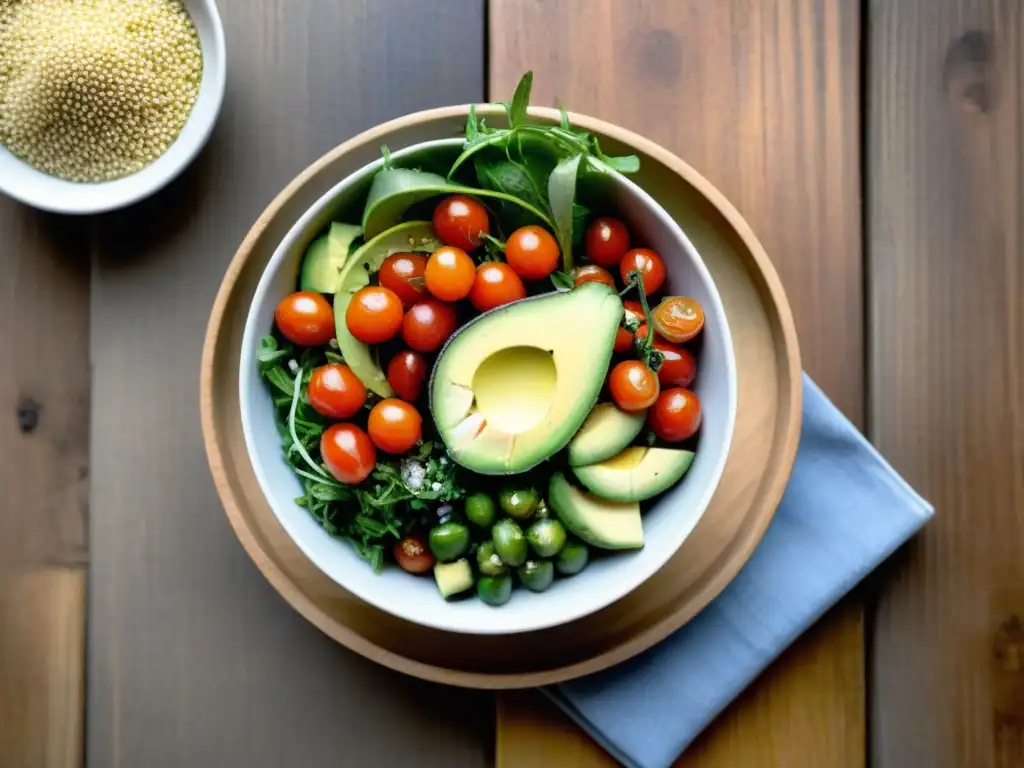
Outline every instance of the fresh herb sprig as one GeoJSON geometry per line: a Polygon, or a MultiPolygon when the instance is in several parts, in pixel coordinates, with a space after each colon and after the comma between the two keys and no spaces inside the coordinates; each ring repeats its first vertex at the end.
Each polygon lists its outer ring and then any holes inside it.
{"type": "Polygon", "coordinates": [[[664,360],[664,354],[654,347],[655,329],[651,312],[644,287],[642,273],[637,269],[629,272],[626,279],[626,287],[620,292],[620,296],[628,294],[632,289],[637,291],[644,316],[644,321],[647,327],[646,338],[634,340],[634,348],[639,358],[652,372],[657,373],[664,360]]]}

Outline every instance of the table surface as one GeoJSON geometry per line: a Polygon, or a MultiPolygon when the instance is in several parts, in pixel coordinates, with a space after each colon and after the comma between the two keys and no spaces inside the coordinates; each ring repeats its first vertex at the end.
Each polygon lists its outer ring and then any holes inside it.
{"type": "Polygon", "coordinates": [[[197,409],[199,355],[207,316],[223,270],[252,221],[286,182],[327,149],[379,121],[430,106],[506,98],[524,70],[535,71],[535,104],[563,104],[637,130],[677,152],[719,187],[747,218],[780,271],[795,313],[807,371],[938,511],[928,528],[793,646],[703,734],[678,765],[707,766],[1018,768],[1024,764],[1024,159],[1024,5],[1018,0],[718,0],[335,0],[220,0],[229,46],[229,85],[224,112],[206,152],[171,188],[129,210],[98,218],[59,218],[0,200],[0,407],[0,480],[8,495],[0,505],[0,764],[17,768],[334,765],[610,766],[600,750],[533,692],[493,695],[426,684],[391,673],[333,644],[289,609],[248,561],[221,512],[204,459],[197,409]]]}

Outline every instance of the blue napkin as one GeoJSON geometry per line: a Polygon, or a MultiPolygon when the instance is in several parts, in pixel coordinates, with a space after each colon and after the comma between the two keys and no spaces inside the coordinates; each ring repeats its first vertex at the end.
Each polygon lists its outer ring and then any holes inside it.
{"type": "Polygon", "coordinates": [[[759,547],[732,583],[699,616],[654,648],[612,669],[543,690],[570,716],[622,764],[631,768],[665,768],[671,765],[703,729],[788,646],[840,598],[924,525],[934,509],[908,486],[808,377],[804,377],[803,425],[796,461],[784,497],[759,547]]]}

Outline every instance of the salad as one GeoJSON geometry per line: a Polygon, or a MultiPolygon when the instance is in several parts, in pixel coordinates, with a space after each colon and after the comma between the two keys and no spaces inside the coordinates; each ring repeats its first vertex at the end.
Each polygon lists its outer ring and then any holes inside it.
{"type": "Polygon", "coordinates": [[[638,158],[605,155],[596,136],[572,126],[564,110],[558,126],[531,121],[527,113],[532,77],[528,72],[507,105],[508,127],[490,127],[471,110],[462,148],[417,156],[415,168],[398,164],[383,147],[384,161],[360,203],[320,233],[305,252],[295,291],[281,300],[256,358],[275,410],[284,456],[305,489],[296,500],[329,535],[345,540],[377,571],[395,566],[416,577],[433,577],[443,599],[474,595],[493,607],[509,602],[517,585],[536,593],[585,569],[592,558],[644,546],[642,509],[683,477],[695,456],[701,421],[701,404],[691,388],[696,376],[704,311],[693,297],[664,295],[666,263],[592,191],[609,171],[636,172],[638,158]]]}

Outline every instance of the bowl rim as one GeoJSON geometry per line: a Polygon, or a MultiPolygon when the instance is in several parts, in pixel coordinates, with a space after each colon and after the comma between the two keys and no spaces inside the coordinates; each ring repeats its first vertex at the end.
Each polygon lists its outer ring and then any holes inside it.
{"type": "MultiPolygon", "coordinates": [[[[254,346],[266,331],[256,327],[256,306],[265,303],[267,293],[282,264],[303,239],[314,233],[309,231],[314,221],[328,210],[336,198],[354,185],[369,179],[383,164],[383,158],[378,158],[356,169],[330,187],[294,221],[277,245],[262,271],[247,312],[239,358],[238,383],[242,431],[247,454],[261,491],[271,511],[293,543],[317,569],[348,592],[381,611],[418,625],[449,632],[479,636],[516,634],[545,630],[578,620],[626,597],[650,578],[672,558],[702,519],[720,483],[731,448],[736,424],[738,384],[734,344],[720,293],[703,259],[683,229],[648,192],[624,175],[611,169],[610,174],[658,217],[674,238],[681,242],[698,277],[709,289],[713,305],[711,311],[717,318],[724,354],[726,397],[724,435],[707,482],[689,508],[697,510],[689,527],[680,527],[671,546],[655,556],[648,555],[643,567],[628,571],[636,576],[624,580],[625,587],[567,603],[569,609],[536,613],[539,618],[532,621],[479,626],[468,620],[453,624],[449,613],[441,610],[421,616],[403,610],[380,597],[377,590],[345,582],[320,565],[320,561],[303,542],[289,516],[279,505],[257,454],[248,394],[260,382],[246,349],[254,346]]],[[[453,137],[418,142],[393,151],[390,155],[396,159],[434,147],[457,147],[463,139],[453,137]]],[[[628,553],[637,558],[645,557],[645,549],[628,553]]]]}

